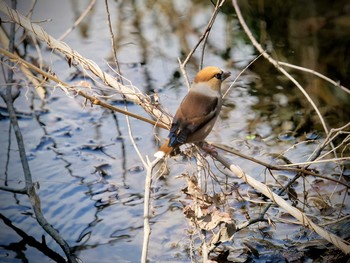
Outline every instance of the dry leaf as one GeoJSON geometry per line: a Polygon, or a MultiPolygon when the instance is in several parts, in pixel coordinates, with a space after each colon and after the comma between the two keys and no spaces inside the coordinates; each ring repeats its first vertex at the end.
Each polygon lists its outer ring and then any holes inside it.
{"type": "Polygon", "coordinates": [[[215,211],[198,220],[198,225],[201,229],[206,230],[211,230],[215,228],[218,224],[223,223],[232,223],[232,220],[229,214],[224,212],[220,212],[217,210],[215,210],[215,211]]]}
{"type": "Polygon", "coordinates": [[[225,223],[225,226],[220,229],[219,232],[214,235],[211,240],[209,246],[210,244],[210,246],[209,250],[211,251],[216,247],[221,244],[221,243],[226,242],[231,240],[233,236],[236,231],[236,226],[232,221],[229,223],[225,223]]]}

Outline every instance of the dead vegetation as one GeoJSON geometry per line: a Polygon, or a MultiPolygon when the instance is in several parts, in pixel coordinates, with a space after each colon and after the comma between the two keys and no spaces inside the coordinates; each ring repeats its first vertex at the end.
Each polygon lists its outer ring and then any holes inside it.
{"type": "MultiPolygon", "coordinates": [[[[192,227],[188,230],[192,245],[189,249],[188,255],[195,263],[200,256],[202,262],[224,262],[229,260],[229,253],[259,255],[259,250],[254,242],[246,237],[245,247],[236,250],[229,246],[238,234],[249,226],[253,226],[266,235],[279,223],[303,226],[331,243],[345,255],[350,255],[349,236],[339,231],[332,233],[327,226],[349,221],[349,214],[344,212],[349,203],[348,199],[349,183],[344,177],[343,172],[349,164],[350,122],[343,126],[329,129],[319,109],[299,82],[286,69],[291,67],[325,79],[338,88],[350,93],[348,89],[317,72],[277,61],[268,54],[253,36],[245,22],[236,1],[234,0],[233,5],[239,21],[250,40],[262,56],[297,87],[310,104],[323,127],[326,137],[319,144],[315,144],[314,152],[298,163],[293,163],[282,153],[274,157],[270,164],[247,156],[227,145],[212,144],[218,149],[218,155],[203,156],[200,149],[193,147],[182,156],[194,165],[192,171],[184,171],[181,177],[186,180],[187,186],[183,191],[187,199],[182,200],[184,216],[192,227]],[[246,173],[231,160],[235,155],[265,169],[265,180],[261,181],[246,173]],[[335,171],[336,177],[323,173],[323,164],[331,164],[335,171]],[[326,184],[334,184],[334,192],[324,194],[323,189],[326,184]],[[295,184],[301,184],[303,191],[296,190],[295,184]],[[291,174],[290,180],[282,174],[286,172],[291,174]],[[271,212],[271,207],[278,207],[278,212],[271,212]],[[251,212],[251,207],[258,207],[257,212],[251,212]]],[[[114,71],[114,76],[105,72],[94,62],[80,55],[77,51],[70,48],[68,44],[52,37],[39,26],[1,1],[0,10],[12,22],[23,29],[42,45],[61,55],[67,62],[68,66],[77,68],[96,82],[103,83],[104,89],[123,100],[131,101],[144,109],[153,119],[145,118],[109,104],[107,100],[109,96],[100,95],[98,89],[85,82],[80,82],[73,86],[43,67],[36,65],[16,52],[13,40],[15,29],[11,30],[10,39],[2,34],[0,51],[3,56],[2,63],[8,70],[7,87],[2,89],[1,94],[7,106],[13,128],[16,132],[26,183],[25,189],[13,189],[2,185],[0,189],[28,195],[39,223],[56,241],[64,252],[69,262],[77,262],[67,243],[45,219],[41,212],[40,203],[31,177],[30,168],[26,159],[24,142],[22,141],[11,94],[13,74],[17,74],[20,69],[35,88],[39,97],[45,101],[45,87],[49,82],[52,87],[64,90],[68,97],[84,96],[86,108],[90,105],[98,105],[131,117],[147,122],[156,127],[167,129],[171,121],[171,117],[153,97],[142,92],[119,72],[114,71]]],[[[154,153],[142,157],[135,140],[129,123],[129,134],[136,151],[146,170],[144,210],[144,242],[142,262],[146,262],[152,228],[149,223],[152,198],[151,192],[152,180],[164,175],[167,170],[166,165],[173,161],[164,162],[160,159],[150,160],[154,153]]],[[[207,41],[216,17],[225,1],[218,0],[215,5],[213,14],[204,31],[198,38],[198,43],[189,53],[184,62],[179,60],[180,67],[187,84],[186,64],[202,43],[202,63],[207,41]]],[[[306,140],[292,146],[294,148],[311,140],[306,140]]],[[[110,23],[111,40],[115,38],[110,23]]],[[[64,259],[51,257],[58,262],[64,259]]],[[[88,9],[96,2],[91,1],[88,9]]],[[[113,61],[118,64],[116,55],[113,61]]],[[[108,1],[105,5],[108,13],[108,1]]],[[[117,44],[112,41],[113,48],[117,44]]],[[[41,245],[45,247],[44,241],[41,245]]]]}

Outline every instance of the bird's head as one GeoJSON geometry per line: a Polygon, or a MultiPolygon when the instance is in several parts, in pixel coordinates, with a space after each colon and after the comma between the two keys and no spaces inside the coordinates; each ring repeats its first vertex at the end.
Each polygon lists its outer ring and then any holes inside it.
{"type": "Polygon", "coordinates": [[[209,66],[202,69],[202,70],[198,72],[194,79],[194,83],[208,83],[209,86],[214,90],[220,90],[221,84],[223,81],[231,75],[231,73],[222,71],[221,69],[215,66],[209,66]]]}

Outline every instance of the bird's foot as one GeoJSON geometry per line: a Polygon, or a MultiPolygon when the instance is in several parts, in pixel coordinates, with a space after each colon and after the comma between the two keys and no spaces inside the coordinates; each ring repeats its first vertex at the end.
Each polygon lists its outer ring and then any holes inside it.
{"type": "Polygon", "coordinates": [[[215,147],[205,142],[204,142],[200,145],[201,147],[207,155],[208,154],[214,156],[214,157],[218,155],[218,152],[217,152],[215,147]]]}

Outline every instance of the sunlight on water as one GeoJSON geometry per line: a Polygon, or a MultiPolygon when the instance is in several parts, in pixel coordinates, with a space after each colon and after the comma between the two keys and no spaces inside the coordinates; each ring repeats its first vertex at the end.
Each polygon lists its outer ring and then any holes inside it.
{"type": "MultiPolygon", "coordinates": [[[[27,89],[28,82],[16,77],[21,93],[15,104],[32,174],[41,202],[43,214],[83,262],[139,262],[142,251],[144,182],[146,172],[132,145],[125,116],[85,102],[81,97],[69,95],[52,83],[48,87],[48,100],[43,104],[32,89],[27,89]]],[[[322,126],[306,100],[294,86],[261,57],[241,76],[225,98],[219,120],[207,140],[229,146],[242,153],[268,163],[304,162],[325,138],[322,126]]],[[[209,0],[206,4],[199,1],[141,1],[109,1],[118,59],[123,75],[142,91],[151,94],[158,91],[161,104],[173,115],[186,90],[176,58],[184,59],[197,42],[211,16],[213,9],[209,0]]],[[[318,17],[285,10],[285,17],[279,17],[273,9],[270,14],[258,9],[257,1],[243,4],[242,10],[254,32],[266,49],[284,61],[315,69],[349,87],[349,65],[345,62],[336,70],[334,57],[344,51],[344,44],[330,27],[335,26],[341,34],[350,35],[348,20],[326,21],[324,8],[320,8],[318,17]],[[317,51],[323,51],[332,44],[324,42],[330,34],[339,45],[334,45],[331,54],[316,55],[317,51]],[[291,32],[286,32],[287,23],[291,32]]],[[[192,247],[201,244],[199,239],[190,239],[192,228],[183,213],[183,208],[189,201],[184,193],[187,186],[185,177],[179,175],[196,173],[195,163],[178,157],[169,161],[170,176],[153,179],[151,211],[151,237],[149,253],[150,262],[189,262],[192,247]]],[[[257,226],[238,232],[231,244],[231,255],[243,260],[255,258],[245,247],[253,246],[263,254],[279,251],[263,259],[275,262],[293,256],[281,253],[288,246],[320,237],[291,222],[296,220],[277,207],[272,207],[268,213],[274,224],[258,230],[257,226]]],[[[216,20],[207,42],[204,65],[216,65],[232,73],[232,78],[224,86],[224,92],[239,72],[257,55],[238,25],[231,2],[227,2],[216,20]]],[[[107,25],[104,1],[98,1],[83,22],[64,39],[69,46],[96,63],[105,71],[115,76],[109,29],[107,25]]],[[[349,205],[344,199],[344,191],[333,183],[309,176],[306,181],[296,182],[292,187],[299,195],[295,205],[304,209],[312,218],[321,210],[334,221],[341,208],[342,215],[349,214],[349,205]],[[332,205],[321,204],[317,192],[333,193],[327,201],[332,205]],[[304,206],[301,201],[309,197],[315,206],[304,206]]],[[[292,71],[319,106],[329,127],[339,127],[350,121],[349,109],[350,95],[305,73],[292,71]]],[[[34,7],[32,21],[38,21],[48,33],[57,38],[69,28],[84,9],[88,1],[41,1],[34,7]]],[[[48,246],[64,257],[62,250],[36,223],[28,196],[0,191],[1,213],[25,233],[40,241],[44,234],[48,246]]],[[[0,123],[0,171],[2,183],[14,188],[23,188],[23,173],[13,132],[9,135],[9,121],[5,104],[1,100],[0,123]]],[[[90,72],[69,67],[67,61],[59,53],[49,50],[42,44],[41,55],[46,66],[63,80],[73,85],[86,81],[97,91],[112,96],[107,101],[122,108],[124,104],[121,98],[109,91],[99,79],[89,80],[90,72]]],[[[231,179],[239,190],[230,192],[231,203],[227,204],[232,210],[238,224],[261,212],[260,201],[267,202],[261,195],[238,179],[231,179]]],[[[27,251],[19,248],[21,238],[1,220],[0,262],[37,262],[46,257],[26,244],[27,251]],[[10,248],[12,242],[17,248],[10,248]]],[[[134,119],[130,119],[133,134],[142,155],[151,157],[157,148],[154,133],[163,140],[168,133],[134,119]]],[[[280,187],[263,166],[254,165],[245,159],[226,154],[228,158],[258,180],[266,183],[276,192],[280,187]]],[[[312,166],[324,174],[338,178],[340,169],[333,163],[312,166]]],[[[201,46],[187,66],[189,78],[193,78],[200,64],[201,46]]],[[[294,176],[294,172],[281,171],[275,175],[285,185],[294,176]]],[[[18,12],[27,13],[32,1],[18,1],[18,12]]],[[[210,179],[207,188],[220,193],[225,188],[210,179]]],[[[145,116],[143,109],[129,102],[128,111],[145,116]]],[[[208,157],[214,174],[223,180],[222,166],[215,167],[208,157]]],[[[37,55],[35,46],[28,45],[27,51],[36,61],[37,55]]],[[[292,199],[290,191],[284,198],[292,199]]],[[[340,227],[334,227],[338,235],[340,227]]],[[[18,49],[24,53],[23,45],[18,49]]]]}

